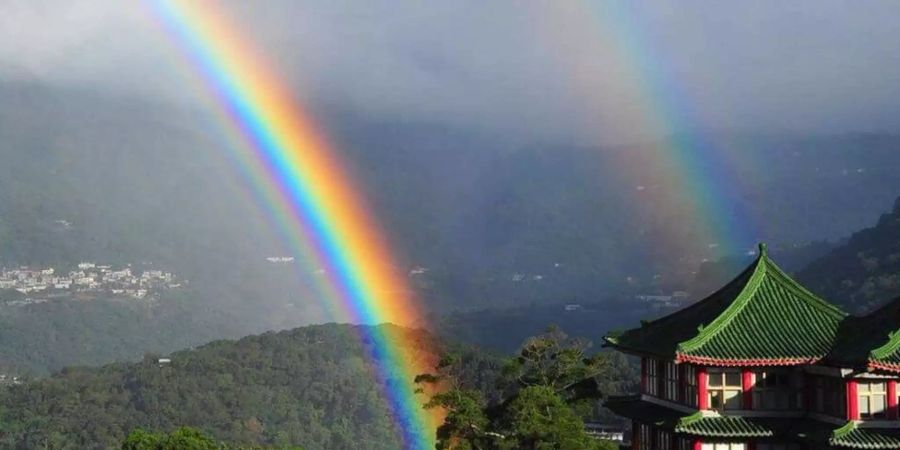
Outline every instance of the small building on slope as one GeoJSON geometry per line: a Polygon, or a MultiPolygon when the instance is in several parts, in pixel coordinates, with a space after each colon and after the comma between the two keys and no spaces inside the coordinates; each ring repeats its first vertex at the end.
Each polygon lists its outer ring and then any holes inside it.
{"type": "Polygon", "coordinates": [[[606,345],[641,358],[641,392],[636,395],[610,398],[605,406],[632,421],[632,450],[787,450],[840,448],[853,449],[900,449],[900,420],[897,385],[900,375],[900,299],[865,317],[852,316],[810,292],[781,270],[769,257],[763,244],[756,260],[737,277],[709,297],[665,317],[645,323],[640,327],[604,337],[606,345]]]}

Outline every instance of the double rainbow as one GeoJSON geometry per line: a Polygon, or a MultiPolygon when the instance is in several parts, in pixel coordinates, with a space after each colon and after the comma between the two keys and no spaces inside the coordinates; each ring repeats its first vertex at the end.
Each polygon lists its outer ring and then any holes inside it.
{"type": "MultiPolygon", "coordinates": [[[[261,197],[293,249],[324,267],[327,281],[318,286],[334,319],[363,324],[383,324],[420,325],[424,323],[420,308],[396,268],[382,233],[367,211],[357,188],[345,172],[338,156],[318,131],[311,117],[294,99],[294,95],[250,42],[212,3],[204,0],[161,0],[148,2],[154,14],[172,36],[212,97],[242,165],[242,171],[249,175],[252,187],[261,197]]],[[[424,413],[413,383],[414,375],[430,370],[429,362],[415,357],[404,333],[392,327],[367,328],[365,339],[372,342],[372,367],[383,388],[405,449],[432,449],[439,413],[424,413]]]]}

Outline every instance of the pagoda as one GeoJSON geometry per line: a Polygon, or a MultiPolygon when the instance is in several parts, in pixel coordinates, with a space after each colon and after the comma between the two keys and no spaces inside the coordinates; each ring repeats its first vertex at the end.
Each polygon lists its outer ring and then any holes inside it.
{"type": "Polygon", "coordinates": [[[783,271],[770,258],[763,243],[755,260],[737,277],[710,296],[672,314],[653,321],[643,322],[640,327],[604,337],[606,345],[641,359],[641,385],[639,394],[608,399],[606,407],[632,421],[631,447],[635,450],[787,450],[840,448],[855,449],[900,449],[900,422],[897,383],[900,378],[900,299],[866,316],[852,316],[807,290],[783,271]]]}

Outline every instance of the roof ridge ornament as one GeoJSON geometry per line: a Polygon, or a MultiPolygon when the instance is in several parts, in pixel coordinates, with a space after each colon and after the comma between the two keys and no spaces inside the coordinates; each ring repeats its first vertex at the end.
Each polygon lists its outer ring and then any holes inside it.
{"type": "Polygon", "coordinates": [[[758,247],[759,251],[759,255],[762,257],[767,257],[768,255],[767,244],[764,242],[759,242],[758,247]]]}

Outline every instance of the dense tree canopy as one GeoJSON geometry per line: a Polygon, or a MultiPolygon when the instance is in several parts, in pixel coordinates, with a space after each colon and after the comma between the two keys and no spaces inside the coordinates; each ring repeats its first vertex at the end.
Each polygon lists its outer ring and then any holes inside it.
{"type": "MultiPolygon", "coordinates": [[[[194,350],[172,353],[170,364],[158,364],[158,356],[150,355],[137,364],[118,363],[95,369],[67,368],[54,376],[0,389],[0,448],[106,449],[119,446],[130,432],[138,427],[153,431],[167,431],[182,426],[197,427],[217,440],[237,445],[303,446],[306,450],[352,448],[365,441],[367,450],[392,450],[399,447],[399,433],[391,419],[383,393],[372,376],[367,356],[371,350],[358,337],[365,331],[351,325],[321,325],[245,338],[238,341],[216,341],[194,350]]],[[[437,345],[426,332],[406,330],[414,358],[433,358],[426,350],[437,345]]]]}
{"type": "Polygon", "coordinates": [[[472,384],[465,374],[460,358],[454,355],[445,355],[432,373],[419,375],[416,380],[419,384],[436,386],[437,390],[426,404],[426,408],[443,408],[447,413],[445,421],[438,429],[437,446],[438,450],[510,450],[514,449],[573,450],[615,448],[586,435],[583,420],[594,415],[594,407],[601,396],[601,380],[616,373],[613,369],[620,361],[610,354],[602,353],[588,355],[589,342],[570,338],[558,328],[551,327],[545,334],[531,338],[524,343],[517,356],[508,360],[494,387],[489,389],[472,384]]]}
{"type": "Polygon", "coordinates": [[[197,429],[186,427],[181,427],[169,433],[154,433],[141,429],[137,429],[130,433],[121,446],[121,450],[303,450],[299,447],[280,448],[251,445],[247,446],[233,446],[219,442],[197,429]]]}

